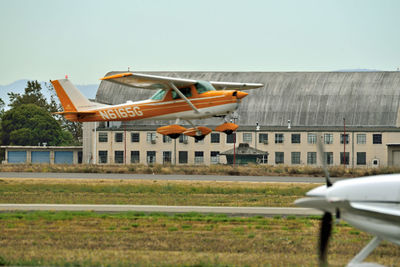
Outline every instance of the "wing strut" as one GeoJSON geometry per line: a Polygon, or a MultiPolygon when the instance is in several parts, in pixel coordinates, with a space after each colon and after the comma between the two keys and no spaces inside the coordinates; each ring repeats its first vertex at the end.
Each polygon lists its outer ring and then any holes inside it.
{"type": "Polygon", "coordinates": [[[175,85],[171,82],[169,84],[174,91],[183,99],[187,102],[196,113],[200,113],[200,112],[191,102],[175,85]]]}

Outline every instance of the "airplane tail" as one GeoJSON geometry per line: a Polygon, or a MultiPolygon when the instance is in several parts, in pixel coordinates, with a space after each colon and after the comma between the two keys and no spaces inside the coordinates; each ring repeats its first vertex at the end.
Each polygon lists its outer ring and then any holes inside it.
{"type": "Polygon", "coordinates": [[[98,103],[90,102],[71,82],[67,79],[61,79],[59,80],[55,80],[51,81],[54,88],[60,101],[65,113],[77,113],[86,111],[100,106],[98,103]]]}

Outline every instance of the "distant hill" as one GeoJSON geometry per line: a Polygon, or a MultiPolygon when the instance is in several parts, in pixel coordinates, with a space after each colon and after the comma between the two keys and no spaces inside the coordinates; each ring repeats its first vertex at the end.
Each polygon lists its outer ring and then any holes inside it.
{"type": "MultiPolygon", "coordinates": [[[[24,93],[28,81],[32,81],[30,80],[26,79],[22,79],[7,85],[0,85],[0,97],[6,104],[6,109],[9,102],[9,98],[7,94],[8,92],[19,93],[21,94],[24,93]]],[[[94,99],[98,88],[98,84],[90,84],[88,85],[75,85],[86,97],[90,99],[94,99]]],[[[46,86],[45,87],[45,82],[40,82],[40,83],[42,87],[42,93],[48,98],[50,97],[50,93],[46,86]]]]}
{"type": "Polygon", "coordinates": [[[336,70],[335,72],[379,72],[382,70],[370,69],[344,69],[340,70],[336,70]]]}

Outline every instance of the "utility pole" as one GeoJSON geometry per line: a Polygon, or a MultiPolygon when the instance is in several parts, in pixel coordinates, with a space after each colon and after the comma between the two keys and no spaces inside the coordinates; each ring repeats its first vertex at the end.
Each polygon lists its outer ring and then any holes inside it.
{"type": "Polygon", "coordinates": [[[343,118],[344,127],[343,142],[344,146],[343,161],[344,167],[346,167],[346,129],[345,118],[343,118]]]}

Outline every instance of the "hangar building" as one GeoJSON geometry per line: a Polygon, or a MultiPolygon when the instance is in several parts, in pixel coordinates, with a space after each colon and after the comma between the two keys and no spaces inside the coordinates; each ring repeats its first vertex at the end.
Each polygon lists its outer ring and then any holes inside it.
{"type": "MultiPolygon", "coordinates": [[[[265,153],[262,159],[258,158],[257,163],[296,165],[321,165],[317,155],[316,138],[323,138],[325,145],[325,156],[329,165],[346,164],[350,166],[383,166],[400,165],[400,72],[140,72],[157,75],[216,81],[253,82],[266,84],[263,88],[251,90],[238,109],[236,123],[240,126],[235,137],[216,132],[209,135],[202,141],[197,142],[192,138],[181,137],[175,142],[156,133],[156,127],[175,123],[172,121],[154,121],[148,120],[123,123],[84,123],[83,161],[106,164],[139,162],[145,164],[158,163],[197,164],[211,164],[226,163],[225,156],[218,155],[229,153],[234,145],[245,144],[256,153],[265,153]]],[[[155,92],[150,90],[136,89],[102,80],[97,92],[96,101],[108,104],[117,104],[149,98],[155,92]]],[[[208,119],[201,121],[195,121],[195,125],[204,125],[213,128],[223,122],[217,119],[208,119]]],[[[108,72],[106,76],[122,72],[108,72]]]]}

